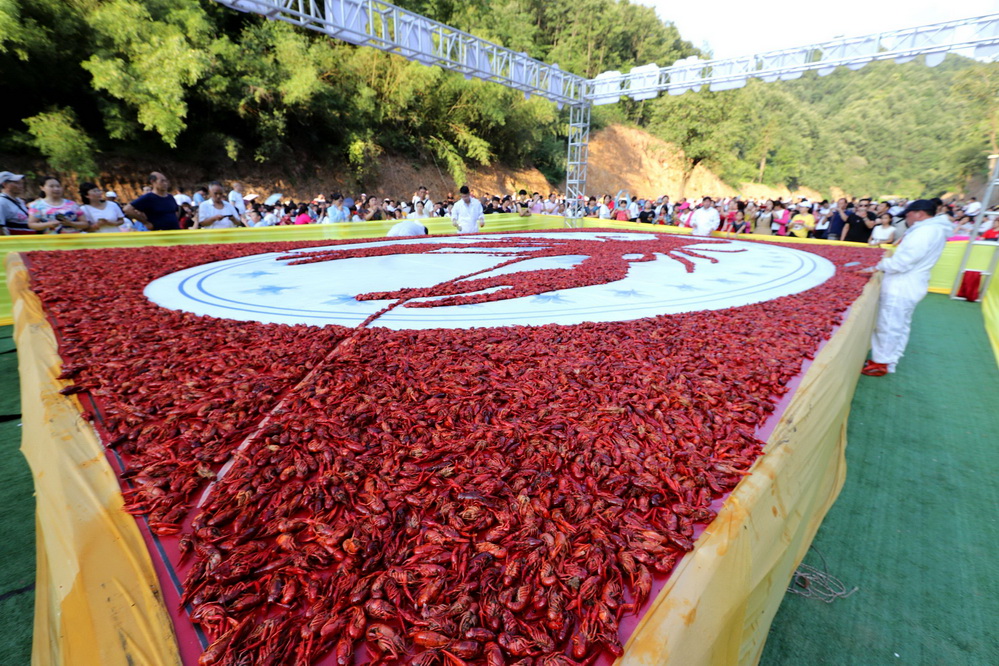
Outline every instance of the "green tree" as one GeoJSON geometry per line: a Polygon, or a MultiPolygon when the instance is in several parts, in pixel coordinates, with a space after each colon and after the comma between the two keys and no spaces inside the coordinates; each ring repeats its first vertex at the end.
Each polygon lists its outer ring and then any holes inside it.
{"type": "Polygon", "coordinates": [[[967,177],[981,176],[987,155],[999,154],[999,63],[979,63],[955,75],[951,90],[955,110],[960,113],[964,121],[965,130],[961,134],[956,153],[956,162],[961,174],[967,177]]]}
{"type": "Polygon", "coordinates": [[[33,145],[42,153],[53,168],[59,171],[73,171],[84,177],[95,177],[98,171],[94,155],[93,140],[79,127],[75,114],[68,108],[59,108],[30,117],[24,120],[33,139],[33,145]]]}
{"type": "Polygon", "coordinates": [[[187,104],[186,95],[187,89],[197,83],[207,71],[211,60],[204,46],[213,36],[212,26],[205,11],[197,0],[112,0],[100,4],[89,14],[88,19],[96,34],[97,47],[94,54],[82,66],[93,75],[93,86],[124,102],[135,110],[138,121],[144,129],[157,132],[169,146],[175,146],[179,135],[186,127],[187,104]]]}
{"type": "Polygon", "coordinates": [[[730,120],[729,106],[734,98],[731,92],[704,92],[695,93],[690,92],[677,96],[664,95],[651,102],[648,129],[657,136],[672,143],[682,150],[681,163],[681,187],[679,195],[684,197],[687,184],[695,168],[702,164],[709,167],[723,167],[732,154],[732,147],[737,135],[737,129],[730,120]]]}

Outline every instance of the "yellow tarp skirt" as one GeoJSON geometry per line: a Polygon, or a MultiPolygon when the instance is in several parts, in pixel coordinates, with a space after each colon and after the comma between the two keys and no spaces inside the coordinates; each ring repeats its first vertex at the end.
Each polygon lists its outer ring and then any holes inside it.
{"type": "Polygon", "coordinates": [[[32,663],[38,666],[135,664],[139,665],[180,664],[172,624],[163,603],[153,566],[134,518],[123,511],[123,500],[116,477],[90,424],[81,418],[78,400],[58,394],[66,383],[57,379],[61,365],[54,333],[44,317],[40,301],[28,288],[28,274],[18,254],[7,257],[8,284],[14,301],[15,339],[18,350],[22,403],[22,451],[31,467],[36,491],[36,595],[32,663]]]}
{"type": "MultiPolygon", "coordinates": [[[[930,293],[937,293],[950,294],[956,279],[961,262],[967,249],[968,241],[952,241],[947,243],[944,250],[931,272],[929,287],[930,293]]],[[[974,244],[967,268],[969,270],[983,271],[987,270],[990,260],[999,247],[997,243],[980,243],[974,244]]]]}
{"type": "MultiPolygon", "coordinates": [[[[731,494],[719,514],[677,568],[627,644],[623,664],[756,664],[787,585],[845,479],[846,419],[875,318],[879,284],[874,279],[853,306],[845,322],[812,362],[767,444],[766,453],[731,494]]],[[[38,563],[33,663],[40,666],[94,664],[173,664],[179,662],[175,639],[146,547],[133,518],[123,512],[118,483],[93,430],[79,415],[79,403],[58,393],[64,383],[56,379],[60,365],[54,336],[29,285],[26,269],[16,254],[7,263],[21,375],[24,424],[22,450],[32,469],[37,495],[37,537],[38,563]]]]}
{"type": "Polygon", "coordinates": [[[986,329],[997,363],[999,363],[999,276],[993,276],[989,289],[984,296],[982,303],[983,315],[986,329]]]}

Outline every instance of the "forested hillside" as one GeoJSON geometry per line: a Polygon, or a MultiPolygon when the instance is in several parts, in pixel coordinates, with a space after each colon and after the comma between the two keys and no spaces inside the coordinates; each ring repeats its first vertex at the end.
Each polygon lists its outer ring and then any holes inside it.
{"type": "MultiPolygon", "coordinates": [[[[566,115],[549,103],[489,84],[325,38],[317,34],[228,9],[207,0],[1,0],[0,5],[0,81],[5,97],[0,153],[42,155],[55,170],[95,173],[107,156],[152,155],[230,171],[241,163],[316,164],[344,171],[363,182],[386,152],[434,164],[460,182],[468,166],[499,162],[513,167],[536,166],[555,183],[563,179],[566,115]]],[[[857,72],[841,70],[823,79],[810,74],[795,82],[768,84],[756,81],[739,91],[703,92],[597,108],[593,118],[597,127],[615,122],[637,125],[683,150],[683,171],[706,165],[731,183],[752,182],[793,188],[804,185],[824,192],[835,186],[853,193],[918,195],[959,187],[966,176],[984,171],[986,155],[997,150],[999,68],[950,55],[942,65],[877,63],[857,72]]],[[[659,20],[651,8],[610,0],[401,0],[398,4],[587,76],[650,62],[664,65],[697,52],[672,25],[659,20]]]]}

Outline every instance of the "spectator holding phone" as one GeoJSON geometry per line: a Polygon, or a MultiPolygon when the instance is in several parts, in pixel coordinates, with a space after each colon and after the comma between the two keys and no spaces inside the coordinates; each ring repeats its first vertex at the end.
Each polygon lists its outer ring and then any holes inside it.
{"type": "Polygon", "coordinates": [[[82,211],[76,203],[63,197],[63,189],[60,180],[51,176],[41,179],[41,189],[45,197],[33,201],[28,207],[29,213],[28,224],[30,228],[45,233],[76,233],[88,230],[91,224],[85,219],[82,211]]]}
{"type": "Polygon", "coordinates": [[[222,185],[218,182],[212,182],[209,186],[209,200],[203,202],[199,205],[195,224],[195,228],[210,229],[219,229],[232,228],[243,225],[240,215],[232,203],[225,199],[222,185]]]}

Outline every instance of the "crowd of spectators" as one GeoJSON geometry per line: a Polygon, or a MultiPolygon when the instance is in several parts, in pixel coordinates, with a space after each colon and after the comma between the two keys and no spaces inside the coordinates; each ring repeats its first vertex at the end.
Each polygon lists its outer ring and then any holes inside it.
{"type": "MultiPolygon", "coordinates": [[[[905,231],[905,222],[902,213],[909,201],[903,198],[879,201],[870,198],[811,201],[805,198],[789,201],[770,199],[755,200],[738,197],[715,199],[708,197],[692,201],[682,198],[674,204],[668,196],[643,200],[635,196],[619,198],[616,202],[610,195],[604,195],[601,200],[589,196],[584,212],[587,217],[687,227],[696,235],[709,235],[715,231],[732,234],[748,233],[846,241],[878,245],[897,242],[905,231]]],[[[974,196],[966,200],[936,200],[939,214],[946,214],[953,223],[953,237],[969,236],[982,206],[974,196]]],[[[996,215],[985,215],[979,226],[980,238],[995,240],[999,234],[999,222],[996,215]]]]}
{"type": "MultiPolygon", "coordinates": [[[[172,191],[169,179],[160,172],[151,173],[142,195],[122,205],[115,194],[87,181],[79,187],[79,203],[65,196],[60,179],[48,176],[39,181],[40,196],[29,204],[23,200],[24,176],[6,171],[0,172],[0,210],[3,234],[122,232],[154,230],[215,229],[376,221],[395,222],[388,235],[399,236],[427,234],[427,226],[418,220],[449,217],[459,233],[472,233],[484,227],[486,214],[550,215],[579,215],[600,219],[688,227],[697,235],[748,233],[828,239],[875,244],[897,243],[906,229],[902,214],[908,200],[840,199],[834,203],[800,198],[790,201],[744,199],[740,197],[671,200],[667,195],[656,198],[591,196],[580,206],[570,206],[565,197],[553,192],[545,196],[538,192],[471,196],[467,186],[460,189],[458,199],[451,193],[435,199],[423,185],[410,196],[395,198],[364,194],[352,198],[337,192],[302,202],[282,201],[279,194],[260,202],[256,194],[246,194],[241,183],[210,182],[189,195],[181,188],[172,191]]],[[[939,213],[948,215],[954,223],[954,237],[970,236],[982,206],[973,196],[967,200],[939,201],[939,213]]],[[[994,240],[999,234],[999,218],[986,214],[979,225],[979,237],[994,240]]]]}

